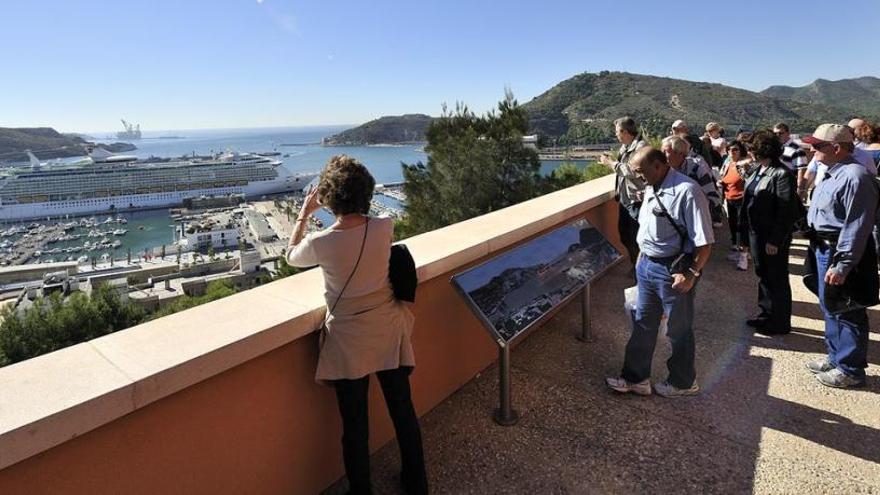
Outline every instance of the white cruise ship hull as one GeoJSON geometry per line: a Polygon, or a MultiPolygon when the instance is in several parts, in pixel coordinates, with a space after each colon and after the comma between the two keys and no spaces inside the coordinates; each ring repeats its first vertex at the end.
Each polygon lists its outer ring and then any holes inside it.
{"type": "Polygon", "coordinates": [[[258,198],[265,195],[300,191],[315,178],[316,174],[284,175],[274,180],[251,182],[246,185],[154,193],[122,195],[109,197],[64,201],[18,204],[8,204],[0,205],[0,222],[41,219],[49,217],[58,217],[99,214],[146,209],[153,209],[180,206],[187,198],[197,198],[203,196],[220,196],[234,194],[243,194],[248,198],[258,198]]]}

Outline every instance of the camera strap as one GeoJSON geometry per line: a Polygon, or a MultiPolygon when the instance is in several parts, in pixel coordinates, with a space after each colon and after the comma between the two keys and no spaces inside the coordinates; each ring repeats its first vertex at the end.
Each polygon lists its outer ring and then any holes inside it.
{"type": "Polygon", "coordinates": [[[358,257],[354,267],[352,271],[340,292],[329,312],[331,314],[332,314],[340,300],[345,290],[349,284],[355,273],[359,265],[364,249],[368,231],[369,221],[368,215],[365,219],[364,230],[364,235],[362,243],[358,257]]]}
{"type": "Polygon", "coordinates": [[[653,194],[656,201],[663,215],[669,222],[673,227],[681,238],[681,245],[680,252],[684,254],[687,237],[686,233],[674,220],[669,213],[667,209],[661,200],[658,194],[656,189],[652,186],[653,194]]]}

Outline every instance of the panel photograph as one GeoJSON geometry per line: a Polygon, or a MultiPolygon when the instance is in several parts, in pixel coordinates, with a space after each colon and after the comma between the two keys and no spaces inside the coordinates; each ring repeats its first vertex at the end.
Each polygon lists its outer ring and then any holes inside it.
{"type": "Polygon", "coordinates": [[[621,256],[602,234],[585,220],[579,220],[540,237],[453,277],[453,283],[468,298],[472,308],[480,312],[485,321],[491,325],[494,336],[509,344],[529,326],[576,292],[614,263],[621,256]]]}

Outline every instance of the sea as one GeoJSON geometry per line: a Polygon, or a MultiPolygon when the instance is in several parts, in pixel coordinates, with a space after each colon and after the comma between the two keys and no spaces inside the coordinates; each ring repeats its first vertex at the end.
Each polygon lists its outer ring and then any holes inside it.
{"type": "MultiPolygon", "coordinates": [[[[428,161],[422,144],[321,147],[322,138],[333,135],[353,126],[320,126],[310,127],[144,131],[141,139],[132,141],[138,150],[120,153],[141,158],[204,155],[225,152],[278,152],[282,154],[274,158],[282,161],[285,168],[292,172],[319,172],[333,155],[348,154],[365,164],[380,184],[396,183],[403,180],[401,163],[413,164],[428,161]]],[[[134,257],[148,252],[157,253],[164,244],[168,253],[172,252],[174,222],[167,210],[148,210],[117,214],[128,220],[127,235],[116,237],[123,245],[114,251],[113,258],[124,258],[129,250],[134,257]]],[[[89,136],[98,142],[116,142],[115,136],[92,132],[89,136]]],[[[542,173],[548,174],[561,162],[546,162],[542,167],[542,173]]],[[[44,255],[40,259],[58,261],[58,256],[44,255]]],[[[329,218],[323,218],[326,225],[329,218]]],[[[97,215],[99,221],[104,217],[97,215]]],[[[54,219],[48,223],[58,222],[54,219]]]]}

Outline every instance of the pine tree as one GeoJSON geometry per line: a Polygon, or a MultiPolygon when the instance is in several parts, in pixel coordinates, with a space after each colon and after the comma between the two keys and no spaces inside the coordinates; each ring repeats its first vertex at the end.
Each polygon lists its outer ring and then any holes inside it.
{"type": "Polygon", "coordinates": [[[480,117],[460,103],[451,113],[444,105],[442,116],[431,123],[426,132],[428,143],[425,150],[428,155],[427,163],[403,164],[404,190],[407,197],[406,218],[397,225],[397,235],[411,235],[436,229],[524,201],[540,194],[539,160],[535,151],[523,146],[522,138],[528,130],[528,116],[508,90],[503,100],[498,103],[497,110],[480,117]]]}

